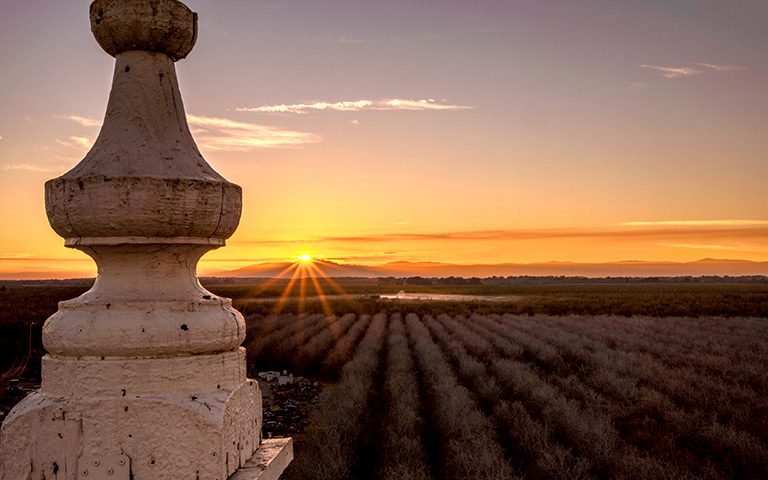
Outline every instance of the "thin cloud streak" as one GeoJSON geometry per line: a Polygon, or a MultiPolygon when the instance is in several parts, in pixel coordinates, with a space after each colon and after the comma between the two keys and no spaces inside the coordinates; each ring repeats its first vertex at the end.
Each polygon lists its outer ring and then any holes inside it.
{"type": "Polygon", "coordinates": [[[190,125],[195,128],[195,137],[198,144],[203,148],[222,151],[248,151],[254,149],[265,148],[294,147],[323,140],[319,135],[312,133],[281,129],[276,127],[237,121],[224,118],[211,117],[188,114],[187,119],[190,125]]]}
{"type": "MultiPolygon", "coordinates": [[[[87,257],[83,258],[74,258],[36,257],[32,254],[23,253],[25,254],[14,254],[0,255],[0,262],[44,262],[48,263],[53,262],[79,262],[92,264],[93,260],[87,257]]],[[[236,263],[271,262],[284,262],[286,257],[239,257],[237,258],[206,258],[205,263],[227,263],[231,262],[236,263]]]]}
{"type": "Polygon", "coordinates": [[[768,239],[768,224],[761,224],[756,225],[696,226],[668,226],[640,229],[624,228],[589,229],[487,230],[427,233],[390,233],[355,236],[328,236],[309,239],[273,240],[264,240],[244,241],[244,243],[267,245],[289,245],[302,242],[323,243],[371,243],[437,241],[453,242],[472,241],[531,241],[561,239],[635,240],[680,241],[689,240],[685,243],[694,243],[705,235],[709,238],[730,239],[748,239],[758,243],[766,243],[768,239]]]}
{"type": "Polygon", "coordinates": [[[690,66],[664,66],[649,64],[642,64],[638,67],[654,70],[660,73],[663,77],[671,79],[698,75],[703,73],[707,70],[718,72],[732,72],[746,69],[746,67],[732,64],[717,64],[701,62],[687,62],[690,66]]]}
{"type": "Polygon", "coordinates": [[[701,227],[716,226],[764,226],[768,225],[768,220],[740,219],[720,219],[718,220],[677,220],[655,221],[633,221],[621,223],[622,226],[697,226],[701,227]]]}
{"type": "Polygon", "coordinates": [[[290,104],[268,105],[256,107],[238,107],[235,111],[257,113],[278,113],[305,114],[311,111],[324,111],[357,112],[365,110],[378,111],[394,111],[398,110],[413,111],[430,111],[466,110],[474,108],[470,106],[450,104],[432,99],[397,99],[367,100],[363,99],[354,101],[322,102],[290,104]]]}
{"type": "Polygon", "coordinates": [[[695,65],[702,67],[720,72],[729,72],[745,70],[747,67],[737,65],[729,64],[715,64],[699,62],[689,62],[690,64],[695,65]]]}
{"type": "Polygon", "coordinates": [[[10,261],[31,262],[44,262],[48,263],[53,262],[83,262],[92,264],[93,260],[90,258],[67,258],[45,257],[35,257],[31,254],[10,254],[8,255],[0,256],[0,261],[6,262],[10,261]]]}
{"type": "Polygon", "coordinates": [[[676,243],[662,243],[659,245],[679,248],[694,249],[703,249],[708,250],[712,249],[717,250],[738,250],[738,248],[732,247],[726,245],[712,244],[698,244],[676,243]]]}
{"type": "Polygon", "coordinates": [[[41,172],[59,172],[64,168],[61,166],[51,166],[49,167],[24,163],[20,164],[12,164],[3,166],[3,170],[10,171],[18,171],[41,172]]]}
{"type": "Polygon", "coordinates": [[[385,101],[383,106],[376,108],[380,110],[410,110],[414,111],[427,110],[462,110],[471,109],[472,107],[468,106],[439,103],[433,99],[412,100],[404,99],[391,99],[385,101]]]}
{"type": "MultiPolygon", "coordinates": [[[[314,133],[289,130],[267,125],[261,125],[224,118],[199,115],[187,114],[187,120],[195,136],[195,140],[201,148],[219,151],[247,151],[263,148],[293,147],[322,141],[322,137],[314,133]]],[[[66,140],[56,139],[59,144],[70,147],[77,146],[83,148],[90,148],[93,142],[90,138],[82,136],[73,136],[66,140]]],[[[101,122],[95,119],[73,115],[56,117],[77,123],[83,126],[101,126],[101,122]]]]}
{"type": "Polygon", "coordinates": [[[285,104],[256,107],[242,107],[236,108],[236,111],[243,112],[274,113],[290,113],[303,114],[309,110],[324,111],[322,110],[343,111],[359,111],[372,106],[373,102],[366,100],[359,100],[357,101],[321,102],[317,102],[309,104],[300,103],[287,105],[285,104]]]}
{"type": "Polygon", "coordinates": [[[54,117],[54,118],[72,121],[81,125],[85,127],[100,127],[103,123],[99,120],[87,117],[84,117],[76,115],[58,115],[54,117]]]}
{"type": "Polygon", "coordinates": [[[328,257],[323,257],[319,259],[324,260],[335,262],[354,262],[387,261],[394,261],[400,257],[396,255],[381,254],[383,255],[364,255],[350,256],[328,257]]]}
{"type": "Polygon", "coordinates": [[[82,136],[71,136],[66,139],[55,139],[55,142],[63,146],[71,148],[84,149],[88,149],[92,147],[93,141],[90,137],[82,136]]]}
{"type": "Polygon", "coordinates": [[[645,64],[641,64],[640,67],[654,70],[660,72],[663,77],[672,79],[675,78],[686,77],[700,74],[702,71],[698,69],[690,67],[668,67],[655,65],[645,64]]]}
{"type": "Polygon", "coordinates": [[[71,136],[69,140],[79,147],[89,149],[93,145],[93,141],[90,137],[80,136],[71,136]]]}

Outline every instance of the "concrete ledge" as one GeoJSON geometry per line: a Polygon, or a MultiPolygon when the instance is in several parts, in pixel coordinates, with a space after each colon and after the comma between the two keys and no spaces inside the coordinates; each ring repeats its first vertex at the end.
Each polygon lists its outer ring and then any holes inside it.
{"type": "Polygon", "coordinates": [[[293,443],[292,438],[275,438],[265,440],[247,463],[235,472],[228,480],[277,480],[293,458],[293,443]]]}

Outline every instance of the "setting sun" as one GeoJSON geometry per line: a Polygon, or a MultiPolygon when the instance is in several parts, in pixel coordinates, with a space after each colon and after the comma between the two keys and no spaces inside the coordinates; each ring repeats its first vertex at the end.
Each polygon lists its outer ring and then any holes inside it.
{"type": "Polygon", "coordinates": [[[357,478],[438,480],[539,478],[768,480],[768,205],[766,201],[768,0],[610,0],[368,1],[106,0],[0,1],[0,382],[0,480],[60,478],[88,480],[271,479],[357,478]]]}
{"type": "MultiPolygon", "coordinates": [[[[768,222],[763,181],[768,175],[764,129],[768,102],[755,100],[768,80],[768,63],[764,54],[768,1],[719,2],[622,2],[622,8],[605,9],[602,2],[504,2],[419,2],[282,2],[267,15],[262,2],[189,1],[210,30],[193,53],[178,64],[187,123],[202,157],[223,177],[241,187],[243,217],[226,247],[205,254],[197,272],[204,277],[254,274],[294,266],[322,266],[331,276],[366,275],[424,276],[764,274],[768,272],[768,222]],[[306,69],[320,58],[328,59],[327,69],[306,69]],[[259,62],[233,62],[259,54],[259,62]],[[263,31],[273,44],[263,46],[263,31]]],[[[76,2],[47,2],[44,10],[31,2],[4,2],[0,19],[0,44],[14,46],[0,50],[0,104],[0,279],[86,278],[98,274],[93,260],[77,249],[65,249],[46,219],[43,183],[72,169],[87,153],[101,131],[115,65],[110,55],[101,53],[76,2]],[[32,30],[36,41],[24,41],[32,30]]]]}

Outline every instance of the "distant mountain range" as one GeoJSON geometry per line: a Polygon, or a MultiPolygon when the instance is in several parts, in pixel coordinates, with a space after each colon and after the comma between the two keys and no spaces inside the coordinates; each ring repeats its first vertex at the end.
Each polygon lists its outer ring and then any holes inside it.
{"type": "MultiPolygon", "coordinates": [[[[416,262],[400,261],[371,266],[338,263],[325,260],[315,260],[312,264],[329,277],[409,277],[413,276],[432,277],[450,277],[533,276],[567,276],[610,277],[629,276],[633,277],[694,276],[716,275],[723,276],[768,275],[768,262],[758,262],[743,260],[713,259],[704,259],[690,262],[667,262],[627,261],[604,263],[551,262],[522,264],[513,263],[468,265],[432,262],[416,262]]],[[[274,277],[284,272],[283,276],[290,277],[293,271],[289,270],[293,264],[289,262],[272,262],[252,265],[235,270],[213,272],[212,276],[229,277],[274,277]]],[[[314,276],[311,269],[302,269],[303,275],[314,276]]]]}

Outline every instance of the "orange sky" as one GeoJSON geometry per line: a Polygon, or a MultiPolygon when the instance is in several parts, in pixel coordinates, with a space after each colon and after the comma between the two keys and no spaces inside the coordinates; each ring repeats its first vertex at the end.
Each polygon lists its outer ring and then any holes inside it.
{"type": "MultiPolygon", "coordinates": [[[[176,65],[192,131],[207,160],[223,175],[244,188],[242,225],[226,247],[205,256],[202,271],[236,268],[261,261],[282,260],[304,253],[367,265],[399,260],[481,263],[561,261],[692,260],[708,257],[768,261],[768,198],[765,194],[768,110],[764,87],[768,82],[768,5],[759,1],[711,2],[504,1],[448,2],[249,2],[189,0],[188,4],[200,14],[201,29],[196,50],[176,65]]],[[[65,249],[44,218],[43,183],[77,164],[98,132],[110,85],[113,59],[98,48],[89,31],[87,2],[2,2],[0,21],[0,275],[91,275],[95,268],[84,254],[65,249]]]]}

